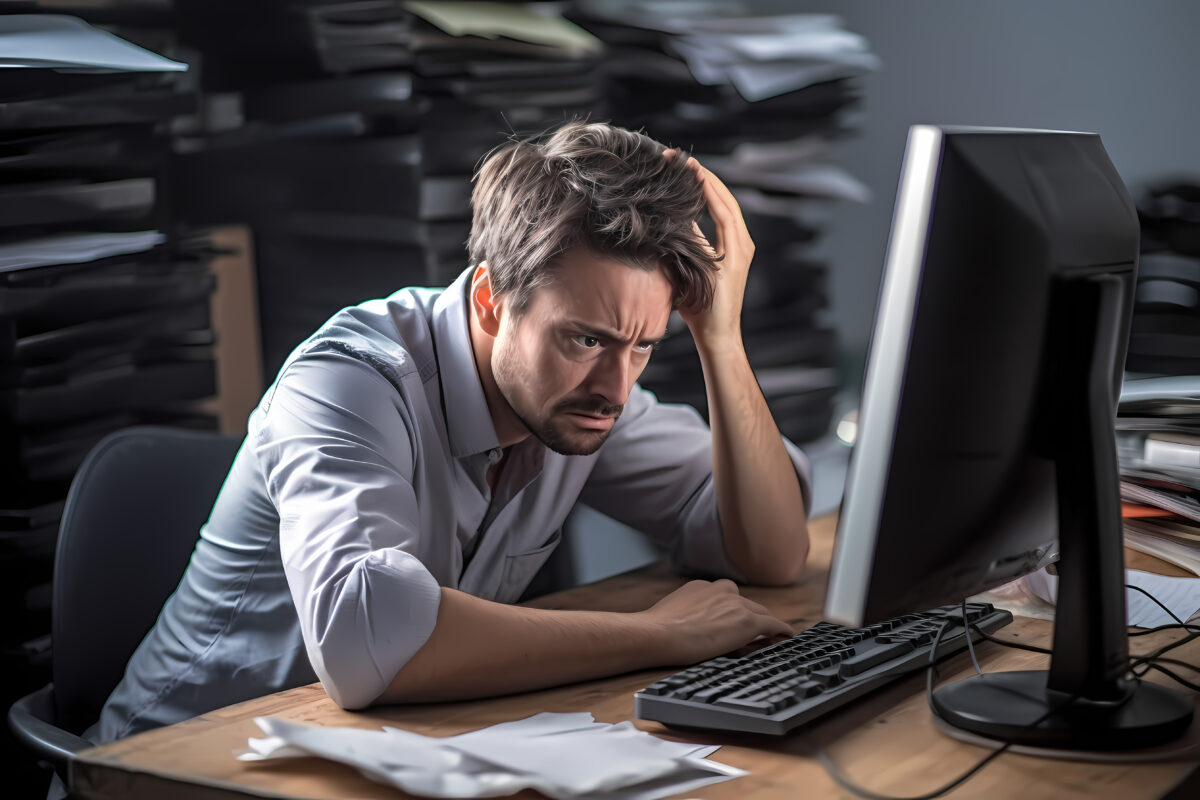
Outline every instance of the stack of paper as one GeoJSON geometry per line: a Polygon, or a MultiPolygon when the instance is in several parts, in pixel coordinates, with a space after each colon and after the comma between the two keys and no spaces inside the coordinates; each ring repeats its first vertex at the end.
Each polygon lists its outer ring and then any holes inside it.
{"type": "MultiPolygon", "coordinates": [[[[216,420],[189,405],[215,393],[215,377],[208,303],[214,284],[206,246],[185,242],[163,190],[170,146],[166,128],[197,109],[196,95],[185,86],[187,65],[150,51],[75,17],[49,14],[0,14],[0,442],[0,470],[0,579],[15,602],[30,603],[28,619],[49,621],[47,610],[33,605],[39,595],[47,597],[64,497],[77,468],[96,441],[119,428],[141,423],[215,428],[216,420]]],[[[13,624],[0,637],[0,647],[17,654],[33,626],[13,624]]],[[[126,9],[120,18],[132,24],[141,22],[135,9],[126,9]]],[[[137,26],[138,36],[155,36],[152,23],[137,26]]]]}
{"type": "Polygon", "coordinates": [[[531,788],[549,797],[564,800],[587,797],[614,800],[652,800],[747,774],[743,771],[705,758],[719,748],[664,741],[641,731],[628,722],[613,725],[595,722],[590,713],[542,714],[456,736],[436,739],[388,727],[378,731],[308,725],[269,716],[254,720],[269,738],[248,740],[249,749],[235,753],[240,760],[253,761],[275,758],[316,756],[351,765],[371,779],[417,795],[432,797],[487,797],[508,795],[531,788]]]}
{"type": "Polygon", "coordinates": [[[1118,411],[1117,430],[1126,545],[1176,564],[1200,576],[1200,378],[1187,376],[1125,380],[1118,411]]]}
{"type": "MultiPolygon", "coordinates": [[[[1125,379],[1116,422],[1125,546],[1159,558],[1200,577],[1200,439],[1195,432],[1200,431],[1200,377],[1172,377],[1125,379]]],[[[1020,615],[1053,620],[1057,579],[1043,569],[976,597],[1020,615]]],[[[1168,605],[1181,619],[1188,620],[1200,607],[1200,578],[1170,578],[1127,569],[1126,583],[1138,585],[1168,605]]],[[[1128,624],[1147,628],[1172,622],[1171,617],[1141,593],[1127,589],[1128,624]]]]}
{"type": "Polygon", "coordinates": [[[603,47],[595,37],[562,18],[555,7],[496,2],[421,2],[413,0],[315,0],[252,8],[241,0],[180,0],[185,30],[203,49],[206,78],[238,100],[238,110],[221,129],[208,129],[189,142],[181,176],[193,217],[205,221],[246,220],[255,228],[265,371],[272,374],[292,348],[341,307],[390,293],[406,285],[445,285],[467,266],[471,177],[482,156],[510,135],[539,132],[573,116],[603,118],[603,91],[597,66],[603,47]]]}
{"type": "MultiPolygon", "coordinates": [[[[854,80],[880,64],[862,37],[843,28],[840,18],[826,14],[757,14],[751,4],[718,0],[577,0],[567,16],[605,41],[610,51],[603,67],[609,79],[613,122],[690,151],[729,186],[737,199],[756,247],[744,304],[743,329],[747,351],[779,427],[793,441],[809,441],[829,433],[838,381],[834,369],[837,341],[824,316],[828,303],[826,268],[818,254],[831,200],[869,201],[869,190],[832,159],[832,141],[849,131],[848,114],[857,99],[854,80]]],[[[642,381],[663,399],[706,408],[706,396],[698,356],[681,320],[674,317],[669,338],[644,373],[642,381]]]]}

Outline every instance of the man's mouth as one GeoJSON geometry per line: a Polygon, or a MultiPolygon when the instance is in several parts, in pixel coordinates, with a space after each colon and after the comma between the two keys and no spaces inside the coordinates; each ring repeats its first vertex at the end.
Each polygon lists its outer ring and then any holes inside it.
{"type": "Polygon", "coordinates": [[[593,430],[609,430],[615,422],[616,415],[597,412],[593,411],[571,410],[566,410],[565,413],[577,426],[593,430]]]}
{"type": "Polygon", "coordinates": [[[568,408],[563,409],[562,413],[566,415],[575,425],[595,431],[605,431],[613,426],[622,409],[609,407],[605,408],[568,408]]]}

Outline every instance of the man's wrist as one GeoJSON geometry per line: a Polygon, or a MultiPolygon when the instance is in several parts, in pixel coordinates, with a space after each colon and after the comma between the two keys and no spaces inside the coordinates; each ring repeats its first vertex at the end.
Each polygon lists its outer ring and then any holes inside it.
{"type": "Polygon", "coordinates": [[[654,663],[647,663],[643,668],[650,668],[682,663],[681,651],[684,644],[676,627],[671,625],[651,607],[642,611],[630,613],[625,615],[634,626],[635,633],[634,640],[645,644],[644,654],[653,654],[650,659],[654,663]]]}
{"type": "Polygon", "coordinates": [[[693,331],[693,339],[702,358],[706,356],[717,358],[725,358],[731,356],[746,355],[740,326],[726,331],[693,331]]]}

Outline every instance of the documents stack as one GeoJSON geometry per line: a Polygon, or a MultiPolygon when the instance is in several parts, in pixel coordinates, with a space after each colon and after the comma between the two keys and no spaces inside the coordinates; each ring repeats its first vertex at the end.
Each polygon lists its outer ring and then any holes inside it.
{"type": "Polygon", "coordinates": [[[11,624],[5,630],[5,655],[27,652],[35,667],[48,646],[50,577],[59,521],[69,483],[87,452],[101,437],[121,427],[144,423],[214,427],[215,419],[192,410],[193,402],[215,394],[208,301],[214,283],[204,242],[185,241],[171,229],[162,184],[169,144],[166,126],[179,115],[194,113],[196,98],[177,84],[186,65],[163,58],[73,17],[53,15],[0,15],[0,338],[0,462],[3,466],[0,508],[0,601],[11,624]]]}
{"type": "Polygon", "coordinates": [[[1138,210],[1142,226],[1142,253],[1140,259],[1135,309],[1126,368],[1132,372],[1174,375],[1200,375],[1200,185],[1172,182],[1151,188],[1143,197],[1138,210]]]}
{"type": "MultiPolygon", "coordinates": [[[[829,431],[838,384],[836,335],[823,318],[828,302],[826,266],[816,253],[831,200],[868,201],[868,189],[831,161],[831,142],[848,132],[846,113],[857,100],[852,79],[879,65],[862,37],[842,29],[838,18],[827,15],[793,14],[754,16],[752,6],[726,2],[651,2],[576,0],[568,16],[609,45],[605,65],[613,122],[689,151],[731,187],[757,248],[745,300],[743,323],[747,352],[781,432],[798,443],[815,439],[829,431]]],[[[644,374],[642,382],[664,400],[688,402],[704,410],[706,399],[698,357],[681,319],[674,318],[670,337],[644,374]]]]}
{"type": "Polygon", "coordinates": [[[1173,563],[1200,576],[1200,376],[1168,376],[1125,381],[1117,416],[1117,432],[1126,545],[1173,563]]]}
{"type": "Polygon", "coordinates": [[[222,131],[219,124],[195,141],[181,161],[181,179],[190,197],[189,217],[204,223],[249,221],[255,235],[266,378],[271,379],[289,351],[341,307],[388,294],[406,285],[445,285],[467,266],[471,177],[478,160],[508,135],[542,131],[573,115],[593,114],[602,95],[596,69],[601,43],[557,15],[554,3],[535,11],[522,4],[367,1],[294,3],[266,10],[240,1],[180,0],[183,31],[205,55],[205,86],[237,109],[222,131]],[[231,18],[243,26],[231,41],[226,34],[231,18]]]}

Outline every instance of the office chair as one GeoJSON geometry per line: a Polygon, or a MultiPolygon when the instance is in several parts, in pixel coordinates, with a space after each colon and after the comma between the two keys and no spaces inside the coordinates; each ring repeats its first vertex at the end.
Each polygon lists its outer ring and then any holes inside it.
{"type": "Polygon", "coordinates": [[[78,734],[98,719],[101,707],[122,677],[128,659],[154,623],[164,603],[176,587],[241,441],[214,433],[157,427],[130,427],[106,436],[90,451],[71,483],[63,514],[54,561],[52,619],[52,683],[14,702],[7,717],[15,736],[34,751],[40,761],[49,762],[66,784],[68,765],[76,753],[93,745],[78,734]]]}

